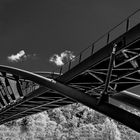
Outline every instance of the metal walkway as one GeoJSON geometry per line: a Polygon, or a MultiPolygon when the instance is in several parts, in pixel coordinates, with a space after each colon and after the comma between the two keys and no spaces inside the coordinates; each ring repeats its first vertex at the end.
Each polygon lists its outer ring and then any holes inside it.
{"type": "Polygon", "coordinates": [[[118,104],[114,104],[111,100],[119,101],[120,103],[128,105],[135,108],[140,109],[140,95],[127,92],[125,90],[140,84],[140,67],[139,69],[140,61],[140,25],[137,21],[133,26],[132,22],[135,15],[140,15],[140,10],[138,10],[106,34],[96,41],[83,51],[73,60],[51,73],[33,73],[15,68],[0,65],[0,124],[23,117],[50,109],[74,103],[79,102],[92,108],[118,121],[139,132],[140,132],[140,118],[134,114],[122,109],[118,104]],[[120,26],[124,27],[124,32],[112,38],[112,34],[120,26]],[[98,46],[102,49],[97,50],[98,46]]]}

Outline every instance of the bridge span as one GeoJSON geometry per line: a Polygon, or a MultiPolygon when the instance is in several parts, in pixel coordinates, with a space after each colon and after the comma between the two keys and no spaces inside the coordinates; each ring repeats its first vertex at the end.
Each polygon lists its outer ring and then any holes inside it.
{"type": "Polygon", "coordinates": [[[110,117],[139,132],[140,132],[140,117],[125,110],[120,106],[123,104],[130,106],[139,110],[140,108],[140,94],[136,93],[131,93],[127,91],[129,88],[137,86],[140,84],[140,39],[140,22],[132,26],[131,23],[132,18],[135,14],[140,13],[140,10],[138,10],[123,21],[100,38],[79,54],[76,58],[53,72],[43,72],[45,73],[37,72],[31,72],[7,66],[0,65],[0,124],[3,124],[7,122],[50,109],[74,103],[79,102],[110,117]],[[112,39],[112,32],[120,26],[124,26],[124,32],[112,39]],[[96,49],[100,47],[100,49],[96,49]],[[114,102],[118,102],[117,104],[114,102]]]}

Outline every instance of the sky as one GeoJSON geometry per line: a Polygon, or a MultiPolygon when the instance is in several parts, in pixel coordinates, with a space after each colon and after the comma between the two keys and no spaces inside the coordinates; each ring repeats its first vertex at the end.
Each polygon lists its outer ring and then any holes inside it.
{"type": "Polygon", "coordinates": [[[57,66],[50,62],[50,61],[53,56],[58,58],[64,53],[68,51],[72,53],[74,58],[82,49],[87,47],[91,43],[114,26],[120,22],[129,15],[138,9],[139,9],[140,1],[138,0],[129,1],[127,0],[87,0],[0,0],[0,49],[1,47],[0,56],[0,64],[16,67],[31,71],[51,71],[57,67],[57,66]]]}

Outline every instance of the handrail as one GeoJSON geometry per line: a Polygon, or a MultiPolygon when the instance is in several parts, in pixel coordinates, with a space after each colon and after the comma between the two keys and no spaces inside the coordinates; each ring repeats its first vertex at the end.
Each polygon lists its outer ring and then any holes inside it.
{"type": "Polygon", "coordinates": [[[74,61],[78,59],[78,63],[76,64],[78,64],[84,60],[81,61],[82,57],[84,54],[84,52],[91,48],[91,51],[88,57],[93,54],[94,48],[96,47],[95,44],[99,42],[99,41],[105,37],[107,37],[106,44],[103,45],[107,45],[110,41],[110,36],[111,32],[115,30],[115,29],[121,25],[126,22],[125,31],[124,33],[131,29],[132,27],[130,29],[130,19],[139,12],[140,12],[140,9],[137,9],[136,11],[131,14],[126,18],[123,20],[118,24],[112,28],[107,32],[101,36],[96,40],[92,43],[89,44],[88,47],[84,48],[76,57],[67,62],[62,66],[53,70],[52,75],[52,79],[53,77],[53,73],[57,71],[58,72],[59,70],[59,75],[57,76],[60,76],[66,72],[63,73],[63,70],[64,72],[66,66],[67,66],[67,70],[66,71],[70,70],[72,67],[72,63],[73,65],[74,61]]]}

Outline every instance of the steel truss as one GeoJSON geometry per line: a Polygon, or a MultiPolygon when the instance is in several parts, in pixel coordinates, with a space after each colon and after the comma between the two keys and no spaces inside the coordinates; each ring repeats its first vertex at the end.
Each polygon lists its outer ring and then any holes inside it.
{"type": "Polygon", "coordinates": [[[23,79],[25,76],[27,80],[31,80],[36,83],[43,86],[39,88],[33,92],[29,94],[31,99],[29,101],[29,98],[24,99],[16,105],[14,105],[8,110],[1,111],[0,121],[0,125],[8,121],[14,120],[29,115],[46,110],[47,109],[55,108],[66,104],[70,104],[77,101],[82,103],[90,107],[119,121],[133,129],[137,131],[139,131],[140,125],[139,117],[131,113],[111,104],[106,102],[104,102],[98,106],[97,104],[98,100],[97,99],[71,87],[63,84],[55,80],[46,78],[42,76],[29,72],[21,70],[14,68],[4,66],[0,66],[1,71],[4,71],[8,73],[10,72],[14,74],[15,75],[20,75],[23,79]],[[55,97],[59,95],[59,99],[56,99],[52,101],[47,102],[47,97],[44,105],[43,102],[39,105],[39,103],[31,102],[31,100],[37,99],[38,101],[38,96],[44,95],[48,96],[50,90],[51,92],[52,90],[51,95],[55,97]],[[37,91],[38,95],[34,93],[38,90],[42,90],[42,93],[37,91]],[[122,115],[118,115],[119,113],[124,114],[122,115]],[[59,92],[58,94],[56,93],[59,92]],[[31,97],[32,94],[32,99],[31,97]],[[20,103],[23,102],[22,104],[20,103]]]}
{"type": "Polygon", "coordinates": [[[23,117],[47,110],[77,102],[79,102],[100,112],[118,121],[139,132],[140,132],[140,118],[134,114],[131,113],[110,102],[110,98],[116,100],[139,109],[140,107],[138,103],[140,99],[139,95],[131,95],[126,92],[124,93],[119,93],[125,90],[140,84],[140,71],[139,67],[140,63],[140,24],[135,27],[103,48],[94,54],[92,55],[69,71],[58,77],[56,75],[58,74],[53,74],[53,78],[47,72],[47,76],[40,76],[45,74],[43,73],[39,73],[37,74],[22,70],[6,66],[0,66],[0,124],[23,117]],[[112,50],[115,43],[116,50],[112,57],[112,50]],[[101,97],[103,94],[107,95],[107,100],[101,97]]]}

